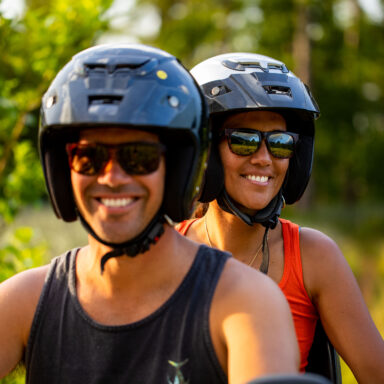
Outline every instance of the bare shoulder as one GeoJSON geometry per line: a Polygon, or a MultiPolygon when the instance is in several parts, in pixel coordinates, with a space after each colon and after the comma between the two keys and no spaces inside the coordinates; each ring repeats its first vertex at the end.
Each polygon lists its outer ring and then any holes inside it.
{"type": "Polygon", "coordinates": [[[7,292],[7,294],[16,294],[22,293],[26,295],[33,295],[42,288],[49,266],[48,265],[40,267],[31,269],[19,273],[6,280],[0,284],[0,293],[7,292]]]}
{"type": "Polygon", "coordinates": [[[210,315],[210,323],[211,335],[217,356],[224,370],[228,375],[229,382],[243,383],[254,377],[275,373],[288,372],[296,372],[299,360],[299,353],[291,313],[287,302],[283,294],[275,282],[267,276],[255,270],[234,259],[229,259],[225,266],[213,299],[210,315]]]}
{"type": "Polygon", "coordinates": [[[336,242],[331,238],[320,231],[310,228],[303,227],[300,232],[300,245],[304,282],[308,293],[311,298],[315,298],[333,278],[340,282],[342,278],[351,277],[351,272],[349,266],[340,249],[336,242]]]}
{"type": "Polygon", "coordinates": [[[227,262],[225,266],[215,295],[218,302],[225,301],[224,309],[233,310],[238,310],[241,308],[246,311],[250,306],[250,302],[255,307],[265,308],[270,306],[272,309],[276,309],[276,305],[289,309],[284,296],[275,282],[264,274],[240,262],[231,257],[227,262]]]}
{"type": "Polygon", "coordinates": [[[3,314],[7,312],[7,316],[11,321],[13,317],[18,318],[20,317],[27,325],[32,319],[39,299],[49,266],[44,266],[21,272],[6,280],[0,284],[0,310],[3,314]]]}
{"type": "Polygon", "coordinates": [[[306,227],[301,227],[300,232],[300,245],[303,251],[309,248],[314,252],[323,252],[324,250],[329,251],[339,251],[339,248],[335,241],[332,238],[320,231],[312,228],[306,227]]]}
{"type": "Polygon", "coordinates": [[[344,257],[337,243],[331,238],[322,232],[311,228],[302,227],[300,233],[300,247],[302,260],[304,270],[306,266],[313,268],[324,266],[334,266],[339,263],[345,263],[344,257]]]}
{"type": "Polygon", "coordinates": [[[21,360],[28,341],[30,331],[33,319],[48,269],[48,266],[28,270],[15,275],[0,284],[0,338],[2,347],[0,350],[0,378],[8,374],[21,360]]]}

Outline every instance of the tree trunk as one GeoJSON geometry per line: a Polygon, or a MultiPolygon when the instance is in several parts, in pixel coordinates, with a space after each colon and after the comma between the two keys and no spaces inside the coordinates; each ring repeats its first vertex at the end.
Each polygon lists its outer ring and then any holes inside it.
{"type": "MultiPolygon", "coordinates": [[[[306,84],[310,87],[311,79],[311,44],[309,36],[307,32],[307,27],[309,23],[309,15],[308,0],[296,0],[296,22],[293,40],[292,52],[294,60],[294,65],[293,72],[306,84]]],[[[310,180],[305,192],[298,204],[301,209],[306,210],[310,208],[313,199],[314,185],[312,181],[310,180]]]]}

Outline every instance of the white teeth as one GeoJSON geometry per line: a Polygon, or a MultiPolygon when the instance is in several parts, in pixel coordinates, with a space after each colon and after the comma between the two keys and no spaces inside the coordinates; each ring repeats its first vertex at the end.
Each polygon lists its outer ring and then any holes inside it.
{"type": "Polygon", "coordinates": [[[108,207],[124,207],[131,203],[134,200],[131,198],[121,198],[117,199],[107,198],[102,198],[101,200],[102,204],[108,207]]]}
{"type": "Polygon", "coordinates": [[[251,175],[247,175],[246,178],[252,181],[260,182],[264,183],[268,181],[268,177],[266,176],[259,176],[251,175]]]}

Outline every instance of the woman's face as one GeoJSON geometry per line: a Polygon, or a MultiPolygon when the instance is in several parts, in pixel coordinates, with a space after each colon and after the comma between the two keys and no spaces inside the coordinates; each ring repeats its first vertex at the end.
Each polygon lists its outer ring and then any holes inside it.
{"type": "MultiPolygon", "coordinates": [[[[289,164],[289,159],[275,158],[268,150],[264,139],[259,149],[253,154],[246,156],[240,156],[233,153],[229,148],[227,139],[223,138],[219,145],[219,151],[224,169],[225,181],[225,187],[227,192],[237,204],[240,209],[244,212],[252,215],[267,206],[270,201],[274,198],[282,186],[289,164]]],[[[222,128],[245,128],[268,132],[269,131],[286,131],[286,123],[283,117],[278,113],[267,111],[250,111],[248,112],[243,112],[232,115],[225,120],[222,128]]]]}

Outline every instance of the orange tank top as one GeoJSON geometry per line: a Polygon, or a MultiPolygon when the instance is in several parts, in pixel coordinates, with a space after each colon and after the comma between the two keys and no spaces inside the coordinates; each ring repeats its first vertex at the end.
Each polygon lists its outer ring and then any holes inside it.
{"type": "MultiPolygon", "coordinates": [[[[284,269],[282,278],[279,285],[285,296],[289,304],[292,314],[301,355],[300,371],[304,371],[307,364],[308,355],[313,341],[316,324],[319,317],[316,310],[307,293],[304,285],[299,240],[299,226],[285,219],[279,219],[282,225],[282,229],[284,245],[284,269]]],[[[189,228],[197,219],[182,221],[176,227],[177,231],[185,236],[189,228]]]]}

